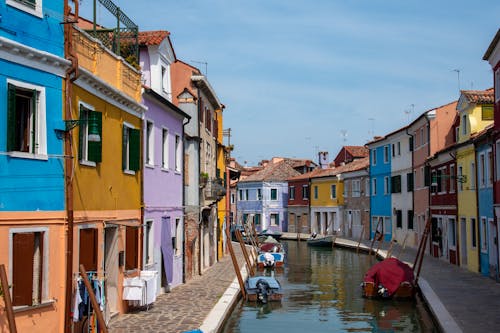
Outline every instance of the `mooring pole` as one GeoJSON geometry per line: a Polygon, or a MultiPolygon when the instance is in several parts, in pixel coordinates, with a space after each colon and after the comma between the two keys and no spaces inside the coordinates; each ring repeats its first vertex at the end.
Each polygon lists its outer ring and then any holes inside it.
{"type": "Polygon", "coordinates": [[[88,278],[87,273],[84,267],[84,265],[80,264],[80,274],[83,280],[85,286],[89,295],[90,301],[97,318],[99,325],[100,332],[106,333],[108,332],[104,318],[99,306],[97,302],[95,294],[88,278]]]}
{"type": "Polygon", "coordinates": [[[0,264],[0,283],[2,287],[5,307],[6,310],[10,333],[17,333],[17,331],[14,314],[11,298],[8,282],[5,266],[2,264],[0,264]]]}
{"type": "Polygon", "coordinates": [[[237,229],[235,232],[241,248],[244,255],[245,260],[249,271],[249,275],[252,276],[256,275],[255,274],[255,270],[254,272],[253,266],[250,261],[248,254],[246,250],[246,247],[243,241],[243,239],[240,230],[237,229]]]}
{"type": "MultiPolygon", "coordinates": [[[[232,261],[235,271],[240,287],[241,293],[243,298],[246,298],[246,293],[243,280],[238,265],[237,260],[235,256],[231,241],[228,241],[228,246],[232,261]]],[[[230,235],[228,230],[226,228],[225,233],[226,231],[226,235],[230,240],[230,235]]]]}

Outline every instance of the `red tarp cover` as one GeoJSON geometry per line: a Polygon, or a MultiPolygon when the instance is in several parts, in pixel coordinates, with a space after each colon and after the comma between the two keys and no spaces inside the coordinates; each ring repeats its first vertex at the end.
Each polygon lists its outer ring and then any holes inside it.
{"type": "Polygon", "coordinates": [[[280,251],[280,247],[279,244],[273,243],[264,243],[260,246],[260,250],[264,252],[278,252],[280,251]]]}
{"type": "Polygon", "coordinates": [[[366,273],[364,278],[364,282],[373,282],[376,289],[380,283],[388,290],[389,296],[392,296],[396,291],[402,282],[408,281],[413,285],[414,277],[413,270],[406,264],[395,258],[388,258],[372,266],[366,273]]]}

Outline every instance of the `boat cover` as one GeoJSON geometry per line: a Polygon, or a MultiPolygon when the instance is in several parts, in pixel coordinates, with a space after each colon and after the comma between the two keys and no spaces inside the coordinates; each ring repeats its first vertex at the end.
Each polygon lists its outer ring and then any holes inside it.
{"type": "Polygon", "coordinates": [[[389,297],[393,295],[399,287],[401,283],[406,281],[413,285],[414,277],[413,271],[410,266],[396,258],[388,258],[372,266],[366,273],[364,278],[364,282],[373,282],[376,288],[378,288],[380,284],[387,289],[389,297]]]}
{"type": "Polygon", "coordinates": [[[268,283],[270,288],[273,289],[280,289],[281,287],[279,282],[274,277],[264,276],[256,276],[252,277],[249,277],[247,281],[248,287],[249,289],[253,289],[257,288],[257,283],[259,280],[263,280],[268,283]]]}

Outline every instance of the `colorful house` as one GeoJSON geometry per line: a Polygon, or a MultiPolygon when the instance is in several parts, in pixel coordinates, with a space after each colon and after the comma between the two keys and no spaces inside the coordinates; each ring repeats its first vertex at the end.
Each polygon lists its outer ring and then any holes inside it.
{"type": "Polygon", "coordinates": [[[392,218],[390,185],[391,169],[391,146],[386,137],[379,137],[368,143],[367,146],[370,151],[370,189],[371,193],[370,200],[370,238],[373,238],[376,232],[381,233],[385,241],[389,241],[393,238],[392,231],[392,218]]]}
{"type": "Polygon", "coordinates": [[[309,218],[310,210],[310,193],[309,189],[310,177],[313,172],[309,172],[295,176],[288,179],[288,232],[295,233],[304,233],[308,234],[311,232],[310,227],[310,216],[309,218]]]}
{"type": "MultiPolygon", "coordinates": [[[[63,138],[55,131],[65,127],[62,120],[63,100],[63,79],[71,63],[64,58],[63,12],[64,4],[62,0],[48,1],[34,0],[30,1],[3,1],[0,5],[1,27],[0,36],[0,166],[0,264],[5,265],[12,301],[15,308],[15,319],[18,332],[33,332],[37,331],[56,332],[62,331],[65,315],[66,285],[65,248],[66,226],[64,168],[63,138]]],[[[0,332],[10,331],[4,314],[0,319],[0,332]]]]}
{"type": "Polygon", "coordinates": [[[340,230],[342,223],[344,198],[343,195],[343,183],[340,171],[337,171],[337,168],[314,169],[310,178],[310,223],[311,233],[323,235],[333,234],[340,230]]]}
{"type": "Polygon", "coordinates": [[[458,221],[459,225],[458,230],[460,266],[466,267],[470,270],[476,272],[480,270],[479,263],[478,235],[477,186],[476,176],[477,170],[477,166],[475,158],[475,149],[472,139],[482,130],[487,126],[493,123],[493,117],[491,106],[493,103],[493,89],[483,91],[467,90],[461,91],[461,95],[457,105],[458,114],[460,121],[460,125],[457,129],[458,137],[457,141],[459,145],[456,150],[457,176],[465,181],[459,183],[457,196],[458,204],[458,221]]]}
{"type": "Polygon", "coordinates": [[[368,157],[369,153],[368,149],[364,146],[343,146],[340,151],[335,158],[331,166],[337,167],[341,165],[349,163],[358,159],[363,159],[368,157]]]}
{"type": "Polygon", "coordinates": [[[169,290],[183,283],[184,228],[183,189],[183,160],[184,124],[191,120],[189,116],[172,103],[172,94],[170,74],[170,66],[175,60],[175,54],[167,31],[146,31],[139,33],[140,61],[144,86],[143,91],[143,103],[148,109],[145,117],[143,130],[144,174],[143,186],[144,214],[143,254],[142,263],[144,270],[153,271],[156,276],[157,295],[163,290],[169,290]]]}
{"type": "MultiPolygon", "coordinates": [[[[477,164],[476,179],[477,188],[478,222],[478,229],[479,247],[480,255],[479,260],[480,272],[484,275],[496,278],[498,270],[495,243],[495,235],[496,229],[494,221],[493,196],[494,161],[493,156],[492,142],[493,124],[491,124],[478,134],[473,140],[475,147],[475,159],[477,164]]],[[[487,116],[493,118],[493,105],[490,106],[491,114],[487,116]]]]}
{"type": "Polygon", "coordinates": [[[408,134],[410,135],[408,144],[412,152],[413,194],[413,213],[414,217],[413,226],[413,233],[411,233],[407,243],[411,246],[418,246],[425,228],[426,222],[430,216],[429,206],[430,184],[430,176],[429,167],[427,163],[427,158],[455,142],[454,124],[456,117],[456,101],[425,111],[416,119],[408,125],[408,134]]]}
{"type": "MultiPolygon", "coordinates": [[[[110,35],[121,33],[116,30],[106,30],[106,34],[98,34],[99,30],[88,32],[76,26],[70,26],[72,30],[67,38],[69,57],[77,58],[79,67],[75,69],[70,81],[66,81],[67,106],[65,120],[68,125],[66,137],[66,154],[73,158],[66,166],[66,175],[70,178],[67,196],[69,219],[73,219],[73,260],[72,269],[75,274],[82,264],[93,279],[100,284],[105,296],[104,313],[107,320],[114,314],[128,311],[129,303],[123,297],[124,282],[130,275],[139,275],[141,270],[142,200],[143,167],[141,161],[141,150],[142,120],[147,109],[141,102],[141,72],[124,60],[126,46],[132,46],[129,41],[121,47],[118,43],[112,50],[104,46],[110,35]]],[[[137,45],[129,51],[129,56],[137,58],[137,45]]],[[[78,20],[82,27],[88,26],[88,21],[78,20]]]]}
{"type": "Polygon", "coordinates": [[[458,250],[457,211],[457,188],[463,179],[457,179],[456,160],[456,145],[452,143],[443,149],[437,152],[427,159],[430,167],[431,179],[430,203],[431,227],[430,235],[431,239],[431,254],[435,257],[455,265],[459,264],[458,250]]]}
{"type": "Polygon", "coordinates": [[[344,187],[343,195],[344,197],[344,208],[343,225],[342,229],[345,236],[359,240],[362,236],[365,239],[369,239],[370,216],[370,190],[369,167],[369,157],[367,156],[364,158],[356,159],[342,167],[341,174],[341,179],[343,179],[344,187]]]}
{"type": "Polygon", "coordinates": [[[287,209],[288,199],[288,186],[287,179],[300,174],[293,167],[293,161],[281,158],[276,158],[264,165],[262,170],[258,171],[239,181],[237,185],[238,196],[237,201],[237,210],[240,215],[236,218],[242,223],[253,222],[255,228],[258,232],[266,230],[271,231],[287,231],[288,223],[287,209]]]}
{"type": "Polygon", "coordinates": [[[498,243],[500,236],[499,223],[500,225],[500,142],[500,29],[499,29],[490,44],[483,57],[490,65],[493,73],[494,91],[494,134],[492,139],[493,141],[493,152],[495,164],[495,173],[493,190],[494,222],[490,231],[490,237],[496,240],[490,249],[490,262],[496,262],[497,267],[499,266],[500,250],[498,243]]]}

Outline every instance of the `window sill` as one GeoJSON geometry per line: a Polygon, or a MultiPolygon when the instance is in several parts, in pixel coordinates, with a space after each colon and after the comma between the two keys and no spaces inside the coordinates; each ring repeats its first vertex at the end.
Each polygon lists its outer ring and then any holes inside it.
{"type": "Polygon", "coordinates": [[[154,169],[156,167],[154,165],[150,164],[145,164],[145,167],[150,169],[154,169]]]}
{"type": "Polygon", "coordinates": [[[162,173],[163,172],[167,172],[167,173],[171,171],[167,168],[169,167],[163,166],[161,168],[162,173]]]}
{"type": "Polygon", "coordinates": [[[125,174],[135,176],[136,172],[132,170],[123,170],[123,171],[125,174]]]}
{"type": "Polygon", "coordinates": [[[18,306],[14,307],[14,313],[19,313],[34,310],[41,308],[43,308],[53,306],[54,302],[55,304],[56,302],[55,298],[50,300],[46,300],[44,301],[40,304],[32,306],[18,306]]]}
{"type": "Polygon", "coordinates": [[[80,165],[82,165],[90,167],[96,167],[96,163],[92,161],[82,160],[80,160],[80,165]]]}
{"type": "Polygon", "coordinates": [[[21,152],[14,151],[8,153],[9,156],[15,158],[20,158],[38,160],[48,161],[48,156],[43,154],[36,154],[21,152]]]}

